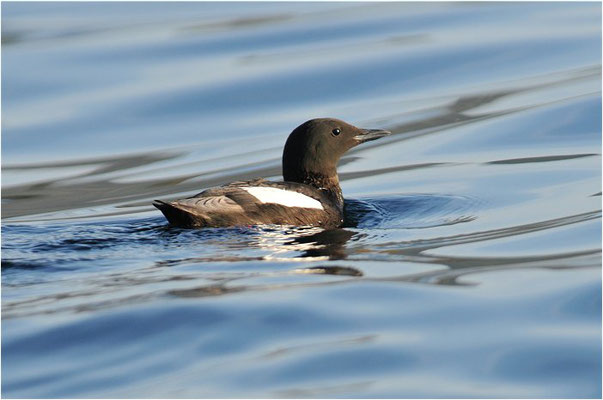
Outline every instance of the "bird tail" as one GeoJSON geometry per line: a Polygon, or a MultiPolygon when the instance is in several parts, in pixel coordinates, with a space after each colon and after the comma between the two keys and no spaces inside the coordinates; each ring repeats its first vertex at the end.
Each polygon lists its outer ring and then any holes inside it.
{"type": "Polygon", "coordinates": [[[181,207],[177,204],[165,202],[160,200],[154,200],[152,204],[163,213],[166,218],[170,224],[180,226],[187,227],[200,226],[199,216],[196,215],[187,210],[183,207],[181,207]]]}

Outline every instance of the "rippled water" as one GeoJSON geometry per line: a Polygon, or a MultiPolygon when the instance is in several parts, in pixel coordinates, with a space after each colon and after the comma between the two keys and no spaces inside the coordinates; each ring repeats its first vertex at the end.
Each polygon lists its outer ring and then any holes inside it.
{"type": "Polygon", "coordinates": [[[2,397],[601,397],[601,4],[590,3],[2,3],[2,397]],[[149,202],[192,194],[210,186],[257,176],[280,180],[280,156],[286,136],[299,123],[319,115],[337,117],[363,127],[390,129],[394,135],[355,149],[342,160],[339,170],[346,203],[346,226],[333,230],[273,226],[192,230],[171,228],[149,202]]]}

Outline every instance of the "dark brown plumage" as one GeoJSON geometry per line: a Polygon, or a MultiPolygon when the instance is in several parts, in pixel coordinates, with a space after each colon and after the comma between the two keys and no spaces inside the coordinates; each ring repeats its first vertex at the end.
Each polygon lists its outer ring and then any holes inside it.
{"type": "Polygon", "coordinates": [[[243,182],[235,182],[221,187],[208,189],[189,198],[168,202],[158,200],[153,203],[165,216],[171,224],[189,227],[218,227],[269,224],[307,226],[319,226],[327,228],[339,227],[343,221],[343,199],[336,168],[340,157],[349,149],[361,143],[388,135],[389,131],[360,129],[341,120],[324,118],[310,120],[299,126],[289,135],[284,148],[282,161],[284,182],[272,182],[261,179],[243,182]]]}

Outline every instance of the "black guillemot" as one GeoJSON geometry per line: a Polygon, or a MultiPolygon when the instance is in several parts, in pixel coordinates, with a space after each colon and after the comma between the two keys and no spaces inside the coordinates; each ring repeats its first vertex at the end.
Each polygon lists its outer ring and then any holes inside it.
{"type": "Polygon", "coordinates": [[[389,131],[378,129],[361,129],[337,119],[327,118],[311,119],[298,127],[289,135],[284,148],[282,162],[284,182],[274,182],[261,179],[231,183],[220,187],[208,189],[192,197],[168,202],[157,200],[153,203],[165,216],[171,224],[186,227],[220,227],[271,224],[281,225],[316,226],[327,228],[339,227],[343,222],[343,210],[344,202],[336,168],[340,158],[346,151],[359,144],[389,135],[389,131]]]}

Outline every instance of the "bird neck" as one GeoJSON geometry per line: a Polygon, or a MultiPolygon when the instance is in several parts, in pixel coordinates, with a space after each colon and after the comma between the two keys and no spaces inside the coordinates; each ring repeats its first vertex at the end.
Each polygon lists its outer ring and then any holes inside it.
{"type": "Polygon", "coordinates": [[[306,172],[298,177],[290,177],[293,178],[288,180],[286,176],[284,180],[297,182],[312,186],[324,193],[342,210],[344,202],[341,188],[339,184],[338,176],[336,172],[328,175],[319,174],[319,173],[306,172]]]}

